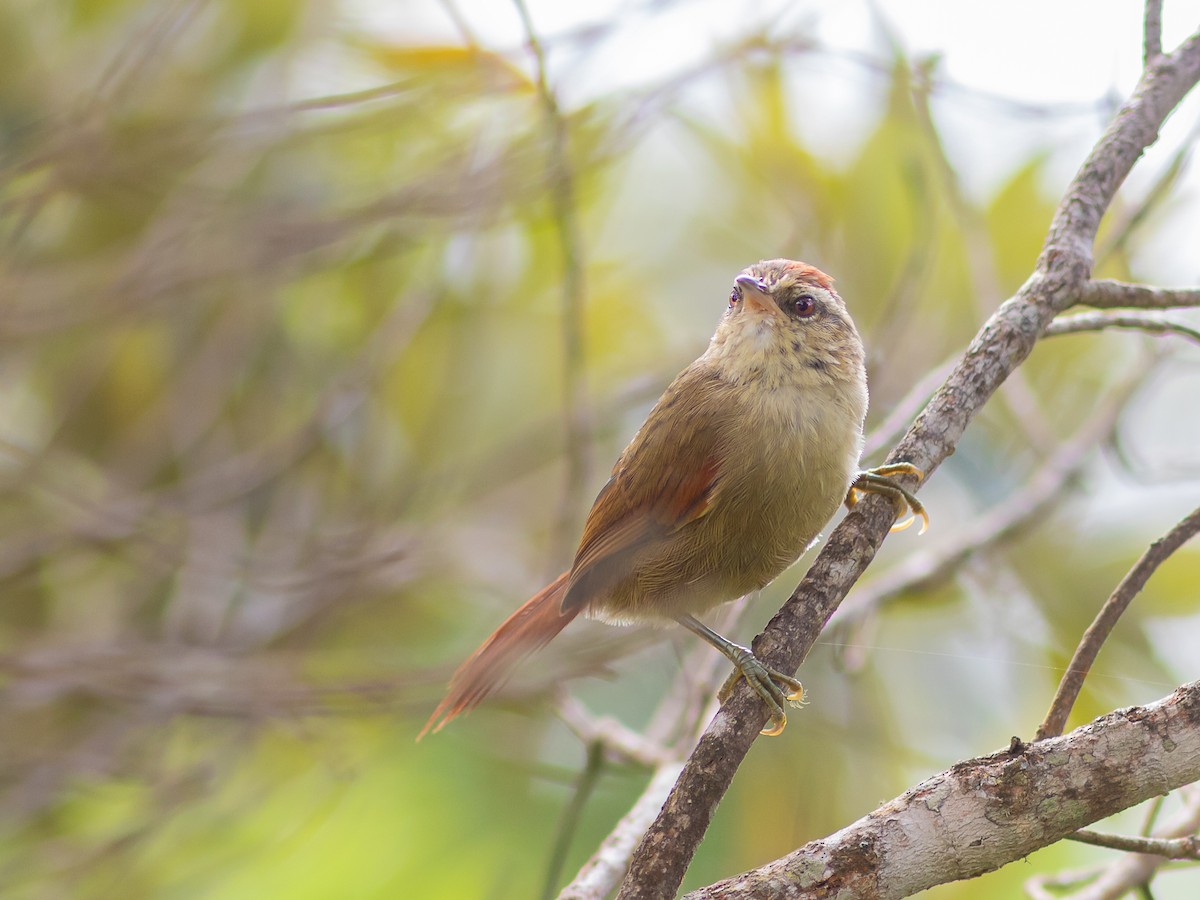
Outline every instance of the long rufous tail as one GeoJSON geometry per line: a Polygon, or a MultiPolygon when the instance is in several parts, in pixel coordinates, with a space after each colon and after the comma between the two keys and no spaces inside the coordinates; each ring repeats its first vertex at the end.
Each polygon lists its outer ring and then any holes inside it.
{"type": "Polygon", "coordinates": [[[579,613],[580,606],[562,612],[561,602],[566,590],[569,572],[565,572],[532,597],[499,626],[468,659],[463,662],[453,675],[447,693],[417,737],[418,742],[431,729],[436,732],[457,716],[470,710],[504,683],[522,658],[550,641],[579,613]]]}

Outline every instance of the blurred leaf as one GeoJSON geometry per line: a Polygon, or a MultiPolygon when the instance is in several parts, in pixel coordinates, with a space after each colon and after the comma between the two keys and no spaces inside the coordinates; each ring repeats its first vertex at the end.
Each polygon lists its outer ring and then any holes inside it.
{"type": "Polygon", "coordinates": [[[1038,154],[1017,170],[993,198],[986,212],[989,231],[992,237],[996,270],[1001,280],[1001,290],[1007,294],[1013,293],[1028,276],[1041,250],[1047,228],[1054,212],[1054,204],[1041,188],[1046,160],[1045,154],[1038,154]]]}
{"type": "MultiPolygon", "coordinates": [[[[398,26],[376,29],[376,14],[338,3],[20,2],[0,7],[0,381],[0,702],[10,740],[0,750],[0,883],[9,897],[528,897],[539,889],[549,845],[584,754],[538,698],[506,698],[418,746],[412,740],[456,661],[545,575],[561,570],[563,506],[565,423],[577,414],[590,426],[588,496],[672,373],[703,350],[735,271],[761,256],[801,256],[833,274],[869,345],[873,421],[979,327],[992,294],[1013,289],[1028,275],[1054,204],[1040,187],[1047,158],[1028,160],[983,208],[956,179],[914,101],[914,67],[894,38],[877,59],[838,58],[801,33],[776,42],[737,22],[723,45],[684,72],[661,46],[664,80],[632,89],[608,87],[604,68],[629,19],[543,34],[562,119],[551,123],[531,77],[527,48],[466,47],[418,36],[440,7],[404,6],[398,26]],[[842,143],[802,103],[852,63],[866,138],[842,143]],[[589,408],[564,410],[564,271],[572,264],[584,283],[582,374],[589,408]],[[578,257],[565,260],[551,164],[553,127],[565,129],[578,257]],[[995,262],[1001,285],[987,285],[976,242],[995,262]]],[[[748,758],[688,878],[693,886],[747,867],[841,826],[924,776],[1035,722],[1083,626],[1161,523],[1151,493],[1096,468],[1036,527],[970,562],[961,577],[888,606],[860,641],[861,672],[840,672],[823,646],[804,669],[814,699],[784,736],[748,758]]],[[[995,403],[970,428],[929,488],[935,546],[1018,491],[1049,451],[1030,442],[1017,408],[995,403]]],[[[574,680],[599,712],[641,724],[678,670],[679,644],[585,625],[527,684],[574,680]],[[612,669],[613,682],[578,675],[612,669]]],[[[1166,565],[1129,612],[1080,702],[1079,718],[1156,694],[1171,659],[1159,634],[1166,620],[1186,636],[1199,556],[1191,550],[1166,565]]],[[[1085,335],[1041,344],[1022,373],[1044,417],[1066,434],[1143,349],[1134,335],[1085,335]]],[[[606,766],[570,849],[568,868],[580,864],[642,789],[645,772],[606,766]]],[[[1136,404],[1138,446],[1178,448],[1187,381],[1165,366],[1136,404]]],[[[799,567],[767,591],[740,631],[747,640],[799,576],[799,567]]],[[[901,535],[887,542],[873,572],[918,549],[901,535]]],[[[988,881],[993,896],[1010,896],[1017,876],[1005,869],[988,881]]],[[[1046,866],[1075,861],[1079,851],[1054,849],[1046,866]]],[[[1158,240],[1152,215],[1136,241],[1158,240]]],[[[1129,270],[1123,249],[1105,271],[1129,270]]]]}
{"type": "Polygon", "coordinates": [[[483,90],[514,90],[533,93],[537,87],[521,70],[505,57],[482,48],[456,45],[402,45],[381,43],[365,37],[359,40],[359,44],[371,60],[385,69],[398,75],[414,75],[431,80],[440,79],[458,84],[475,92],[483,90]]]}

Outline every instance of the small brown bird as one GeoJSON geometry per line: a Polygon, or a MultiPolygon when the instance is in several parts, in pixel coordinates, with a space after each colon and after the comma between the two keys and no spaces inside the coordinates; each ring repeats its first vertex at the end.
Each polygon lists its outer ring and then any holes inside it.
{"type": "Polygon", "coordinates": [[[804,693],[800,681],[764,665],[749,650],[708,629],[695,616],[768,584],[804,553],[843,502],[853,506],[861,492],[883,493],[913,513],[897,529],[927,515],[918,500],[890,476],[922,473],[909,463],[858,472],[868,398],[862,341],[829,276],[805,263],[779,259],[755,263],[737,276],[725,313],[706,351],[672,382],[618,460],[588,515],[573,565],[511,615],[455,672],[448,691],[417,739],[474,707],[506,679],[520,658],[549,641],[580,613],[614,624],[678,622],[720,650],[737,667],[722,695],[743,675],[769,708],[773,724],[762,733],[778,735],[786,723],[785,705],[798,703],[804,693]]]}

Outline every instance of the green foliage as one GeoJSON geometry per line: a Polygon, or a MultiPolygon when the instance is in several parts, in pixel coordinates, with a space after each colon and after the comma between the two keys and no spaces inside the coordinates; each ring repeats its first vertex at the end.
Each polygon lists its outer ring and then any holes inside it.
{"type": "MultiPolygon", "coordinates": [[[[1027,277],[1053,207],[1037,155],[980,205],[964,199],[903,57],[878,79],[879,111],[867,138],[833,165],[809,148],[796,94],[804,73],[785,52],[746,52],[696,90],[728,99],[731,120],[698,113],[687,83],[646,117],[628,114],[643,98],[619,93],[563,108],[581,250],[564,258],[544,108],[519,56],[441,43],[393,42],[342,28],[341,6],[290,2],[145,4],[84,0],[0,7],[0,235],[0,584],[0,666],[6,742],[0,753],[0,883],[5,897],[529,897],[541,890],[551,844],[582,754],[544,704],[551,686],[611,667],[617,686],[577,678],[613,715],[640,724],[677,667],[663,644],[625,661],[626,641],[582,630],[532,664],[513,695],[417,746],[411,742],[456,660],[563,561],[554,549],[584,509],[564,510],[567,371],[582,371],[588,496],[669,376],[696,353],[723,307],[728,277],[759,256],[801,256],[833,272],[870,345],[874,423],[930,368],[965,344],[987,309],[1027,277]],[[585,283],[581,359],[566,358],[562,285],[573,264],[585,283]]],[[[1147,539],[1171,521],[1164,507],[1120,532],[1077,493],[1056,515],[980,562],[985,575],[903,596],[885,615],[878,650],[858,674],[837,671],[827,648],[805,668],[814,703],[744,767],[688,879],[696,886],[779,855],[852,820],[922,775],[1031,731],[1059,673],[1016,674],[1019,663],[1060,667],[1095,609],[1147,539]]],[[[998,402],[929,489],[935,540],[1018,489],[1048,451],[1031,442],[1018,410],[998,402]]],[[[1113,343],[1085,335],[1040,349],[1025,371],[1053,439],[1065,438],[1116,378],[1113,343]]],[[[1173,684],[1147,623],[1188,615],[1199,557],[1178,558],[1112,641],[1107,671],[1173,684]]],[[[581,863],[641,789],[642,774],[608,766],[571,845],[568,872],[581,863]]],[[[1088,688],[1078,718],[1163,692],[1117,678],[1088,688]]],[[[987,883],[994,896],[1009,896],[1016,876],[1003,872],[987,883]]],[[[894,538],[881,564],[917,546],[894,538]]],[[[1053,850],[1054,866],[1077,860],[1075,851],[1053,850]]],[[[1128,270],[1120,248],[1105,265],[1128,270]]]]}

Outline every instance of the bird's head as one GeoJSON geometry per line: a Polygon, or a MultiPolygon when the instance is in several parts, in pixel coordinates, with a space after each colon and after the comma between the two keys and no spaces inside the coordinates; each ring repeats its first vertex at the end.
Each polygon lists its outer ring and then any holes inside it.
{"type": "Polygon", "coordinates": [[[845,304],[833,288],[832,278],[814,267],[792,260],[778,259],[757,262],[736,276],[726,312],[718,326],[706,355],[715,362],[730,380],[763,380],[770,384],[830,382],[863,378],[863,345],[845,304]]]}

